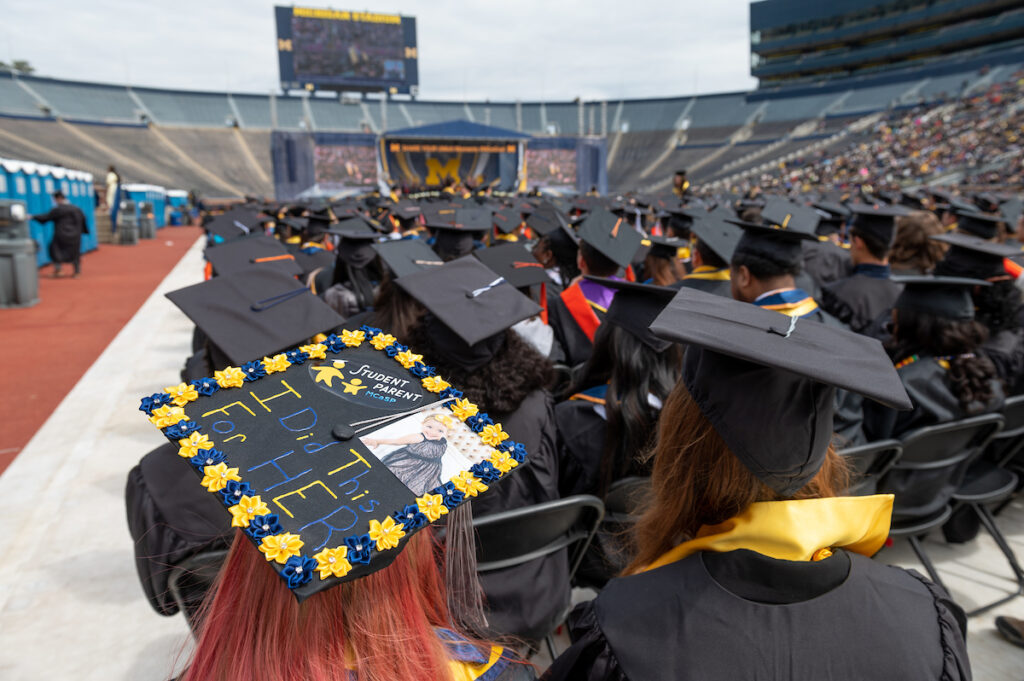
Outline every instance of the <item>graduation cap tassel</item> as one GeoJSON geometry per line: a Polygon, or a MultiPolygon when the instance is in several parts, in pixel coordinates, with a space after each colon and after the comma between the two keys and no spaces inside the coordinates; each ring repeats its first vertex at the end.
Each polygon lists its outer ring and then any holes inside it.
{"type": "Polygon", "coordinates": [[[451,510],[447,517],[447,529],[445,537],[446,578],[449,609],[456,621],[457,628],[481,636],[485,635],[488,624],[483,605],[483,593],[478,578],[475,539],[472,523],[472,504],[464,503],[451,510]]]}
{"type": "Polygon", "coordinates": [[[254,302],[250,307],[251,311],[258,312],[264,311],[289,300],[308,291],[308,289],[304,287],[254,302]]]}
{"type": "Polygon", "coordinates": [[[504,277],[499,277],[487,285],[476,289],[467,293],[467,298],[475,298],[505,282],[504,277]]]}

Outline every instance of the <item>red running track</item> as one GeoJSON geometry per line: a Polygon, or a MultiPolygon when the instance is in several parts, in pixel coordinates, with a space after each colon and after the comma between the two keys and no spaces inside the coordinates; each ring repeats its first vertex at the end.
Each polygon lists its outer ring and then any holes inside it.
{"type": "Polygon", "coordinates": [[[64,265],[61,278],[51,278],[52,266],[40,269],[40,303],[30,308],[0,309],[0,344],[4,358],[0,383],[0,474],[9,465],[112,340],[201,234],[201,228],[189,227],[165,227],[158,231],[156,239],[142,241],[132,246],[106,245],[82,256],[82,276],[72,279],[70,266],[64,265]],[[39,360],[40,345],[57,336],[61,337],[59,362],[39,360]]]}

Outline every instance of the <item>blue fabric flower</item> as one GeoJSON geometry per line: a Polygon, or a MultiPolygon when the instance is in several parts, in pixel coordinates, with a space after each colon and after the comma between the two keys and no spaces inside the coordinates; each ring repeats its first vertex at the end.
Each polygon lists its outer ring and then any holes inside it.
{"type": "Polygon", "coordinates": [[[406,533],[428,524],[428,520],[426,516],[420,512],[417,505],[412,504],[404,507],[402,511],[396,513],[392,516],[396,522],[401,523],[402,528],[406,533]]]}
{"type": "Polygon", "coordinates": [[[214,465],[226,461],[226,454],[220,450],[214,449],[209,449],[205,450],[199,450],[202,452],[189,459],[190,464],[200,471],[209,465],[214,465]]]}
{"type": "Polygon", "coordinates": [[[414,375],[420,378],[423,378],[436,375],[436,371],[434,367],[426,365],[421,362],[416,362],[414,366],[410,370],[414,375]]]}
{"type": "Polygon", "coordinates": [[[470,467],[469,470],[472,473],[485,484],[489,484],[498,480],[501,476],[501,472],[497,469],[488,461],[482,461],[470,467]]]}
{"type": "Polygon", "coordinates": [[[374,544],[368,533],[363,535],[356,535],[345,538],[344,542],[348,549],[347,560],[352,564],[362,564],[366,565],[370,563],[370,557],[372,548],[374,544]]]}
{"type": "Polygon", "coordinates": [[[445,506],[450,510],[455,508],[465,500],[465,495],[462,491],[455,487],[452,482],[448,482],[430,491],[433,494],[438,494],[442,496],[442,500],[445,506]]]}
{"type": "Polygon", "coordinates": [[[290,557],[285,564],[280,574],[287,582],[289,588],[295,589],[307,583],[311,580],[317,565],[317,561],[311,558],[300,555],[290,557]]]}
{"type": "Polygon", "coordinates": [[[390,357],[394,357],[400,353],[408,351],[409,349],[407,346],[401,345],[396,342],[389,346],[385,348],[386,354],[390,357]]]}
{"type": "Polygon", "coordinates": [[[197,392],[202,395],[208,396],[213,394],[219,390],[219,386],[215,379],[207,377],[202,378],[191,381],[191,385],[196,388],[197,392]]]}
{"type": "Polygon", "coordinates": [[[162,393],[156,393],[148,397],[142,398],[139,409],[152,416],[152,412],[159,407],[171,403],[171,397],[169,394],[161,392],[162,393]]]}
{"type": "Polygon", "coordinates": [[[525,447],[522,443],[506,440],[499,445],[498,449],[507,453],[518,463],[523,463],[527,457],[528,454],[525,447]]]}
{"type": "Polygon", "coordinates": [[[196,422],[187,420],[180,420],[177,424],[168,427],[164,429],[164,435],[173,441],[185,438],[188,438],[191,433],[198,431],[200,427],[196,422]]]}
{"type": "Polygon", "coordinates": [[[230,507],[238,503],[242,496],[249,496],[253,495],[254,491],[249,483],[229,480],[224,488],[220,491],[225,505],[230,507]]]}
{"type": "Polygon", "coordinates": [[[296,350],[287,351],[286,355],[288,359],[291,364],[301,364],[309,358],[308,353],[296,349],[296,350]]]}
{"type": "Polygon", "coordinates": [[[337,353],[344,349],[346,346],[340,337],[335,334],[332,334],[322,342],[332,353],[337,353]]]}
{"type": "Polygon", "coordinates": [[[243,379],[244,381],[251,382],[263,377],[266,376],[266,371],[261,361],[252,361],[245,364],[240,367],[244,374],[243,379]]]}
{"type": "Polygon", "coordinates": [[[283,529],[276,514],[256,515],[250,522],[245,532],[255,539],[259,540],[283,532],[283,529]]]}
{"type": "Polygon", "coordinates": [[[476,433],[480,433],[488,425],[493,425],[494,421],[485,413],[478,413],[466,419],[465,423],[476,433]]]}
{"type": "Polygon", "coordinates": [[[366,335],[367,338],[372,338],[377,335],[382,333],[382,330],[378,328],[366,325],[362,325],[360,328],[366,335]]]}
{"type": "MultiPolygon", "coordinates": [[[[463,392],[453,387],[448,387],[439,393],[441,399],[453,398],[458,399],[464,398],[463,392]]],[[[452,403],[448,403],[447,407],[451,408],[452,403]]]]}

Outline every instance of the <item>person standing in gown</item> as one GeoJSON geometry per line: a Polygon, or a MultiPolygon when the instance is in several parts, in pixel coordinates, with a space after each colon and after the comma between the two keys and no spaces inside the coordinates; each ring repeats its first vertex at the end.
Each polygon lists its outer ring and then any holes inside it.
{"type": "Polygon", "coordinates": [[[49,249],[51,259],[54,264],[53,278],[60,277],[62,263],[72,263],[74,270],[73,277],[78,277],[80,273],[81,238],[83,234],[89,233],[88,223],[84,214],[78,207],[71,204],[62,192],[58,191],[53,194],[55,205],[49,212],[39,215],[33,215],[32,219],[41,223],[54,221],[54,236],[49,249]]]}
{"type": "Polygon", "coordinates": [[[121,179],[114,166],[110,165],[107,173],[105,177],[106,192],[105,193],[105,200],[106,206],[110,213],[112,229],[116,232],[117,216],[119,208],[119,198],[121,179]]]}

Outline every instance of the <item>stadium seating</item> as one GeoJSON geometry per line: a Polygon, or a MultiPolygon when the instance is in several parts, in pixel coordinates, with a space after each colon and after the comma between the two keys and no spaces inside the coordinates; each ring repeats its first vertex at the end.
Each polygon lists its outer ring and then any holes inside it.
{"type": "Polygon", "coordinates": [[[231,123],[235,117],[227,96],[222,93],[206,93],[165,91],[135,88],[135,92],[146,107],[153,119],[163,125],[179,125],[221,127],[231,123]]]}

